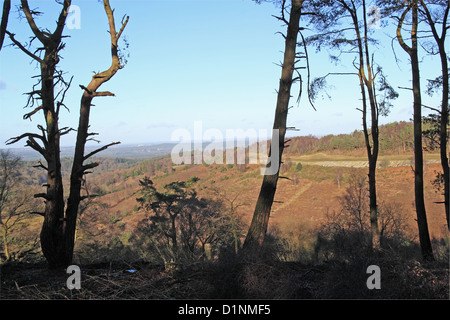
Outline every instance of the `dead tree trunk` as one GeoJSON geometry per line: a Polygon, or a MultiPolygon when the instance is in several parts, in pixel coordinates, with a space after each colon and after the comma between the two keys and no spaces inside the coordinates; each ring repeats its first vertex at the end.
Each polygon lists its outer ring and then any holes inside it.
{"type": "Polygon", "coordinates": [[[66,214],[65,239],[68,257],[66,259],[69,264],[72,259],[74,246],[76,225],[79,205],[81,201],[86,197],[80,195],[84,179],[84,175],[88,173],[88,170],[100,165],[95,162],[87,164],[83,163],[97,153],[120,142],[114,142],[106,146],[85,155],[85,145],[91,133],[88,132],[89,124],[90,110],[93,98],[103,96],[115,96],[110,92],[97,92],[97,89],[104,83],[110,80],[122,66],[118,54],[118,41],[128,21],[129,16],[122,23],[121,29],[117,33],[115,25],[114,16],[108,0],[104,0],[104,7],[109,23],[109,31],[111,39],[111,48],[112,62],[109,69],[100,73],[94,75],[91,81],[87,87],[80,86],[84,91],[81,100],[79,123],[73,163],[70,181],[70,192],[68,200],[66,214]]]}
{"type": "Polygon", "coordinates": [[[267,231],[270,213],[276,190],[283,150],[284,150],[287,117],[289,100],[291,96],[290,92],[293,81],[293,73],[295,69],[296,55],[297,37],[300,30],[299,25],[303,0],[292,0],[291,5],[289,21],[284,20],[284,1],[282,8],[283,19],[287,25],[287,33],[285,37],[285,44],[284,59],[282,67],[282,72],[279,87],[273,129],[278,130],[278,138],[275,134],[271,139],[278,139],[279,147],[277,160],[272,158],[272,166],[274,160],[278,161],[278,167],[275,174],[267,175],[264,176],[262,184],[250,227],[244,243],[244,249],[253,249],[261,246],[264,240],[267,231]]]}
{"type": "Polygon", "coordinates": [[[35,36],[44,45],[33,53],[26,48],[14,38],[14,34],[6,31],[14,45],[20,49],[39,63],[41,72],[38,83],[29,94],[28,104],[34,105],[35,101],[41,101],[41,105],[25,115],[24,120],[42,110],[47,128],[37,125],[43,134],[27,133],[9,140],[8,145],[27,137],[27,145],[41,154],[47,163],[37,165],[47,171],[46,192],[34,195],[45,200],[44,220],[40,236],[42,251],[51,269],[66,267],[72,263],[77,215],[80,202],[87,196],[81,196],[83,177],[89,169],[96,167],[98,163],[83,164],[86,159],[118,142],[109,144],[86,155],[84,153],[84,147],[88,138],[89,116],[92,99],[98,96],[114,96],[109,92],[96,92],[100,85],[109,80],[121,67],[117,46],[117,42],[129,18],[124,21],[118,34],[115,29],[113,13],[108,1],[104,0],[104,6],[109,21],[111,41],[112,64],[109,69],[94,76],[88,87],[81,86],[84,90],[81,103],[79,123],[76,146],[70,182],[70,193],[66,209],[65,203],[61,170],[60,149],[60,137],[70,132],[71,128],[58,128],[60,107],[64,106],[64,97],[72,81],[66,83],[62,76],[62,72],[56,69],[59,59],[59,52],[65,47],[62,41],[62,34],[71,0],[65,0],[57,24],[57,28],[53,34],[43,31],[37,27],[26,0],[22,0],[22,9],[35,36]],[[55,97],[54,89],[58,83],[63,84],[67,87],[55,97]],[[40,58],[35,52],[44,51],[44,57],[40,58]],[[61,97],[60,101],[56,101],[57,96],[61,97]],[[40,90],[34,89],[40,84],[40,90]]]}
{"type": "Polygon", "coordinates": [[[24,120],[39,111],[43,111],[46,127],[38,126],[43,134],[26,133],[18,137],[10,139],[8,145],[27,137],[27,145],[41,154],[47,162],[47,166],[39,165],[47,171],[46,193],[35,194],[35,198],[43,198],[45,202],[44,220],[40,236],[42,250],[48,262],[50,267],[60,267],[64,258],[64,243],[63,239],[64,231],[64,202],[60,155],[60,136],[68,132],[66,128],[60,129],[58,125],[59,110],[65,96],[55,105],[54,87],[56,83],[61,82],[67,85],[62,78],[62,74],[56,70],[59,59],[59,52],[65,47],[62,41],[62,34],[71,0],[65,0],[54,33],[50,34],[38,28],[34,20],[33,13],[30,9],[26,0],[21,0],[21,8],[34,35],[43,45],[34,53],[30,51],[14,38],[14,34],[6,31],[14,45],[18,47],[29,56],[39,63],[40,69],[40,75],[39,79],[40,89],[29,92],[28,102],[34,105],[34,100],[40,100],[41,104],[31,112],[25,115],[24,120]],[[43,59],[36,55],[38,51],[44,51],[43,59]]]}
{"type": "Polygon", "coordinates": [[[424,260],[434,260],[428,228],[424,196],[423,165],[422,130],[422,118],[421,111],[422,105],[420,83],[420,75],[418,53],[418,42],[417,38],[418,22],[418,0],[412,0],[402,14],[397,27],[397,38],[403,50],[407,52],[410,57],[411,62],[414,105],[414,114],[413,118],[414,128],[414,156],[415,166],[414,170],[415,180],[415,201],[420,243],[422,254],[424,260]],[[412,11],[411,48],[404,42],[401,31],[403,23],[409,11],[412,11]]]}

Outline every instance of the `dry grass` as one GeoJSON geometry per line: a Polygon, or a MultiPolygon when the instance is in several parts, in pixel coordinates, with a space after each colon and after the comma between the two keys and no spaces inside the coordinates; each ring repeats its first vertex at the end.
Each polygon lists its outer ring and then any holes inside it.
{"type": "Polygon", "coordinates": [[[188,270],[174,270],[166,271],[159,266],[143,266],[134,272],[128,272],[126,266],[103,265],[81,266],[81,290],[69,290],[66,285],[67,279],[70,275],[61,271],[57,272],[48,270],[45,265],[10,265],[2,268],[2,273],[0,293],[0,299],[27,299],[38,300],[61,299],[100,300],[137,300],[160,299],[197,299],[202,297],[206,286],[201,277],[204,273],[192,268],[188,270]]]}
{"type": "Polygon", "coordinates": [[[361,253],[356,257],[347,259],[329,259],[320,263],[308,262],[283,262],[277,258],[274,250],[280,248],[272,245],[261,251],[259,256],[242,259],[232,256],[212,262],[203,262],[166,270],[162,267],[140,263],[133,264],[136,271],[131,273],[126,271],[134,267],[126,264],[81,265],[81,290],[69,290],[65,284],[69,275],[64,272],[49,271],[44,264],[10,264],[2,267],[1,276],[0,299],[65,300],[139,300],[208,299],[445,299],[449,299],[449,266],[446,262],[421,263],[417,259],[400,257],[396,252],[385,251],[374,256],[361,249],[361,253]],[[381,290],[369,290],[366,286],[367,277],[366,268],[373,263],[381,268],[381,290]]]}

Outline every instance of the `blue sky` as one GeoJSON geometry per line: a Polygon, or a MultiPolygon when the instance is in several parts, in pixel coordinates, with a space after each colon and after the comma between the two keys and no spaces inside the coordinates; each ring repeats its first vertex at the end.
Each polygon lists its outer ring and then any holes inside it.
{"type": "MultiPolygon", "coordinates": [[[[279,9],[268,3],[258,5],[249,0],[110,0],[115,12],[117,28],[123,15],[128,13],[130,20],[123,34],[129,43],[129,56],[127,65],[99,90],[115,92],[116,97],[95,97],[91,117],[91,129],[100,134],[98,138],[105,144],[114,141],[120,141],[124,144],[165,142],[170,141],[171,133],[180,128],[192,131],[195,121],[202,121],[203,129],[219,129],[225,133],[225,129],[270,129],[273,121],[278,83],[281,70],[276,64],[282,61],[283,39],[277,32],[286,30],[272,15],[279,14],[279,9]]],[[[60,126],[77,127],[79,105],[82,92],[79,86],[88,84],[94,72],[103,71],[110,66],[108,23],[101,3],[94,0],[73,0],[73,4],[80,7],[80,29],[66,29],[66,47],[62,53],[61,69],[67,72],[66,79],[75,76],[65,101],[70,110],[60,111],[60,126]]],[[[315,104],[317,111],[313,110],[304,97],[299,105],[292,98],[288,124],[301,130],[296,135],[318,135],[346,133],[361,129],[361,114],[355,109],[361,105],[357,79],[352,76],[330,80],[333,88],[328,92],[332,99],[319,99],[315,104]]],[[[7,38],[0,55],[0,148],[5,147],[5,140],[25,132],[37,132],[36,126],[43,123],[42,114],[36,114],[31,121],[22,119],[23,114],[32,111],[23,109],[26,103],[25,92],[31,91],[34,80],[30,77],[39,73],[36,64],[18,49],[4,46],[11,42],[7,38]]],[[[392,29],[382,28],[376,31],[383,40],[375,54],[393,86],[410,86],[410,69],[406,54],[396,45],[397,56],[402,60],[398,65],[394,62],[390,41],[386,35],[392,29]]],[[[408,120],[412,117],[412,95],[410,91],[398,90],[400,94],[389,117],[381,119],[381,123],[408,120]]],[[[30,1],[30,6],[46,13],[37,20],[38,27],[46,27],[53,31],[60,6],[51,0],[30,1]]],[[[339,69],[328,61],[326,52],[317,53],[310,48],[312,78],[337,70],[352,70],[349,62],[339,69]]],[[[19,20],[14,6],[19,2],[14,0],[8,30],[16,34],[18,40],[25,42],[31,34],[25,19],[19,20]]],[[[438,58],[425,57],[423,61],[422,73],[423,79],[436,77],[441,70],[438,58]]],[[[69,146],[74,144],[75,132],[63,138],[62,145],[69,146]]],[[[437,100],[424,97],[424,103],[436,107],[437,100]]],[[[299,85],[294,85],[292,94],[296,98],[299,85]]],[[[20,148],[24,141],[13,145],[20,148]]]]}

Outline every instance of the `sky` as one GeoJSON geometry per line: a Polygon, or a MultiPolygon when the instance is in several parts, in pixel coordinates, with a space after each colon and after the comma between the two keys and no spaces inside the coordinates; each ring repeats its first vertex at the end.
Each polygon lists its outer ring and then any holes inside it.
{"type": "MultiPolygon", "coordinates": [[[[278,32],[285,32],[286,27],[271,15],[279,15],[279,8],[269,3],[257,4],[250,0],[110,0],[111,6],[115,8],[116,28],[120,28],[120,21],[126,13],[130,18],[122,36],[129,43],[127,65],[98,90],[115,92],[116,97],[96,97],[91,112],[91,131],[99,133],[98,139],[104,144],[119,140],[123,144],[136,144],[170,142],[172,133],[179,128],[194,132],[195,123],[201,122],[203,130],[216,129],[224,133],[229,129],[271,130],[273,121],[281,69],[278,65],[283,59],[284,40],[278,32]]],[[[94,72],[106,70],[111,62],[108,22],[101,2],[93,0],[72,0],[79,9],[79,15],[72,14],[68,17],[73,24],[64,30],[66,44],[60,64],[67,80],[73,75],[72,85],[64,101],[69,110],[61,110],[60,127],[77,127],[80,102],[82,91],[78,85],[88,85],[94,72]]],[[[325,97],[315,102],[315,112],[304,95],[300,103],[296,103],[299,85],[294,83],[287,125],[299,129],[290,135],[321,135],[347,133],[361,129],[360,94],[357,77],[346,76],[328,80],[332,86],[325,97]]],[[[23,93],[31,91],[36,79],[30,78],[40,73],[36,63],[18,49],[8,46],[10,40],[6,39],[0,55],[0,148],[6,148],[5,141],[26,132],[38,132],[37,125],[44,123],[41,113],[34,115],[31,120],[23,120],[23,115],[33,109],[24,109],[28,97],[23,93]]],[[[374,53],[394,87],[410,87],[411,72],[407,54],[394,44],[399,63],[395,62],[389,34],[393,29],[384,26],[374,30],[382,41],[374,53]]],[[[309,48],[311,78],[340,70],[352,70],[351,60],[343,61],[344,66],[336,66],[329,62],[327,53],[309,48]]],[[[388,117],[379,119],[381,123],[408,121],[412,118],[412,94],[410,90],[397,89],[400,95],[388,117]]],[[[54,30],[61,6],[50,0],[30,1],[30,8],[36,8],[45,13],[36,20],[39,27],[54,30]]],[[[32,34],[25,18],[20,20],[16,7],[19,1],[13,0],[8,29],[24,44],[32,34]]],[[[422,78],[429,79],[438,76],[441,68],[438,57],[422,57],[422,78]]],[[[75,132],[61,138],[63,146],[73,146],[76,138],[75,132]]],[[[424,96],[424,104],[439,106],[437,99],[424,96]]],[[[12,146],[21,147],[25,144],[24,140],[12,146]]]]}

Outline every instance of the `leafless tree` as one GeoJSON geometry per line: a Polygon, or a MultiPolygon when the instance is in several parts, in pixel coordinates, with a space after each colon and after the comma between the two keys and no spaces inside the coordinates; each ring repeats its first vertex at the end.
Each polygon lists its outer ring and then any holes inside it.
{"type": "Polygon", "coordinates": [[[216,187],[210,187],[210,190],[220,199],[226,204],[226,211],[230,222],[234,240],[234,249],[236,254],[238,254],[240,247],[240,238],[239,217],[237,217],[237,210],[239,207],[246,206],[247,204],[239,200],[240,193],[236,193],[232,195],[229,195],[226,190],[222,190],[216,187]]]}
{"type": "Polygon", "coordinates": [[[35,197],[44,199],[45,205],[44,220],[40,236],[42,250],[51,268],[65,267],[72,262],[75,231],[79,204],[83,199],[93,196],[88,193],[82,197],[81,192],[85,174],[100,164],[96,163],[83,164],[89,158],[117,142],[105,146],[85,155],[84,146],[89,136],[94,135],[87,132],[89,125],[89,115],[92,99],[99,96],[114,96],[109,92],[97,92],[98,88],[112,77],[121,67],[117,43],[128,21],[128,17],[122,21],[122,26],[117,33],[113,13],[108,0],[103,1],[105,11],[108,18],[110,31],[112,63],[108,70],[94,75],[88,86],[80,86],[84,91],[81,101],[79,124],[76,146],[70,182],[70,192],[66,209],[61,171],[60,148],[60,138],[74,129],[66,127],[59,129],[59,120],[61,107],[67,108],[63,101],[72,81],[64,81],[63,72],[57,68],[60,58],[60,52],[66,46],[63,42],[63,32],[71,0],[65,0],[61,3],[62,7],[55,30],[52,34],[46,29],[42,29],[37,26],[34,17],[38,12],[30,9],[27,0],[21,0],[21,8],[34,35],[33,40],[38,40],[42,46],[38,48],[33,52],[16,39],[13,33],[6,31],[12,43],[37,62],[40,68],[40,74],[36,77],[38,81],[31,92],[27,93],[28,97],[27,107],[34,107],[33,111],[24,115],[24,119],[28,119],[37,113],[42,111],[46,126],[37,125],[40,133],[25,133],[9,140],[8,144],[15,143],[23,139],[27,139],[26,145],[39,152],[45,160],[46,164],[40,162],[37,166],[47,171],[47,183],[43,185],[47,191],[43,193],[36,194],[35,197]],[[55,94],[55,88],[59,85],[63,86],[62,90],[55,94]]]}

